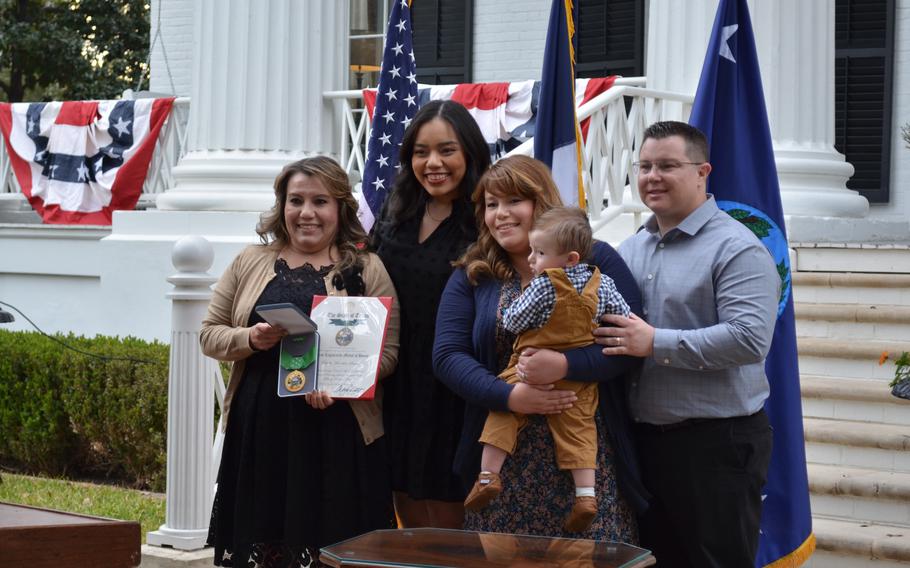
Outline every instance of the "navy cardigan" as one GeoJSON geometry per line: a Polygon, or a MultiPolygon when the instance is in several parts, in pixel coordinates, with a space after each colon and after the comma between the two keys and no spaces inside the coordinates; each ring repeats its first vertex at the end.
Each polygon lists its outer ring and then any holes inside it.
{"type": "MultiPolygon", "coordinates": [[[[497,361],[495,336],[497,312],[502,283],[489,277],[475,286],[470,284],[462,268],[452,274],[443,293],[437,315],[433,361],[435,375],[466,401],[464,423],[453,467],[469,489],[480,469],[481,445],[478,441],[489,410],[508,411],[507,401],[513,387],[496,377],[497,361]]],[[[632,441],[626,402],[624,377],[639,371],[641,359],[627,356],[604,357],[599,346],[595,344],[565,352],[569,367],[567,379],[588,382],[599,381],[599,411],[609,431],[619,486],[628,503],[640,514],[646,509],[649,496],[641,482],[637,456],[632,441]]],[[[616,251],[606,243],[596,241],[589,262],[599,267],[602,273],[610,276],[633,312],[641,316],[641,294],[629,269],[616,251]]]]}

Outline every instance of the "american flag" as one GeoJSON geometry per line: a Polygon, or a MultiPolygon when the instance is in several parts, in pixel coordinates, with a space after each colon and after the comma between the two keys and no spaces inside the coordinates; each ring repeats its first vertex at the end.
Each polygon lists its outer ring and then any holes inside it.
{"type": "Polygon", "coordinates": [[[405,131],[418,109],[418,86],[413,48],[409,0],[398,0],[393,4],[387,29],[375,110],[373,116],[361,193],[361,200],[358,215],[365,229],[370,230],[392,185],[397,171],[399,147],[405,131]]]}

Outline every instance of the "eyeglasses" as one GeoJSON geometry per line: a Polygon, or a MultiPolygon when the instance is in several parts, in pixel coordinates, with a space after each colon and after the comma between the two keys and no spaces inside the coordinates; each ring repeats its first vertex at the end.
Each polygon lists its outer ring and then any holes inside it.
{"type": "Polygon", "coordinates": [[[693,165],[700,166],[706,162],[690,162],[668,161],[661,161],[659,162],[634,162],[632,165],[632,173],[636,176],[649,174],[653,171],[664,174],[670,175],[676,173],[684,165],[693,165]]]}

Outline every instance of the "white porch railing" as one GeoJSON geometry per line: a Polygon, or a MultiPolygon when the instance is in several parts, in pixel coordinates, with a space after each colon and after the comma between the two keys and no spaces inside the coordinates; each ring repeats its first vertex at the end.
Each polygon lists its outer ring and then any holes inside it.
{"type": "MultiPolygon", "coordinates": [[[[160,132],[143,187],[143,192],[137,208],[144,208],[154,203],[155,195],[162,193],[167,189],[175,186],[173,169],[186,152],[187,124],[189,114],[190,98],[181,96],[175,100],[171,113],[160,132]]],[[[6,144],[0,144],[0,194],[9,193],[21,193],[21,189],[12,171],[11,163],[6,144]]]]}
{"type": "MultiPolygon", "coordinates": [[[[582,170],[589,217],[595,232],[624,213],[633,213],[635,226],[641,225],[641,214],[649,211],[641,201],[637,191],[629,191],[637,186],[631,172],[645,129],[654,122],[662,120],[688,120],[694,96],[690,95],[656,90],[625,84],[615,84],[611,88],[578,108],[577,113],[579,121],[590,119],[587,136],[583,147],[584,157],[582,170]]],[[[533,138],[509,153],[533,156],[533,138]]]]}
{"type": "MultiPolygon", "coordinates": [[[[641,213],[648,212],[635,191],[629,191],[632,165],[647,125],[660,120],[687,120],[691,110],[693,95],[646,89],[644,77],[618,78],[611,88],[577,109],[578,120],[591,119],[584,147],[584,160],[583,171],[588,213],[595,232],[625,213],[633,213],[636,226],[641,224],[641,213]]],[[[370,127],[369,118],[362,104],[362,92],[358,90],[325,92],[323,97],[340,104],[339,123],[341,145],[338,151],[341,164],[354,180],[362,179],[370,127]]],[[[508,154],[533,155],[533,138],[508,154]]]]}

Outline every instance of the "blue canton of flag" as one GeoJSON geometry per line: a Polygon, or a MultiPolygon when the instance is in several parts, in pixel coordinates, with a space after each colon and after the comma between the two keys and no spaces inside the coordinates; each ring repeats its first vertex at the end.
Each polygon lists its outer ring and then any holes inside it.
{"type": "Polygon", "coordinates": [[[694,102],[690,123],[706,133],[710,146],[710,161],[713,168],[708,181],[708,191],[714,194],[719,207],[751,229],[769,249],[777,264],[781,280],[781,294],[775,331],[765,367],[770,386],[770,395],[764,406],[773,427],[773,448],[767,482],[763,490],[763,506],[757,566],[798,566],[811,555],[815,547],[810,508],[803,431],[795,324],[788,248],[778,182],[753,33],[746,0],[721,0],[694,102]]]}
{"type": "Polygon", "coordinates": [[[418,109],[418,87],[412,41],[412,33],[409,0],[397,0],[392,7],[386,35],[375,109],[373,115],[361,190],[362,194],[358,215],[364,227],[368,231],[379,214],[381,206],[393,184],[397,171],[400,144],[405,131],[418,109]]]}
{"type": "Polygon", "coordinates": [[[577,9],[573,0],[553,0],[548,27],[540,87],[538,112],[534,142],[534,157],[547,164],[550,168],[565,205],[585,206],[581,165],[581,138],[576,115],[574,56],[573,41],[577,9]]]}

